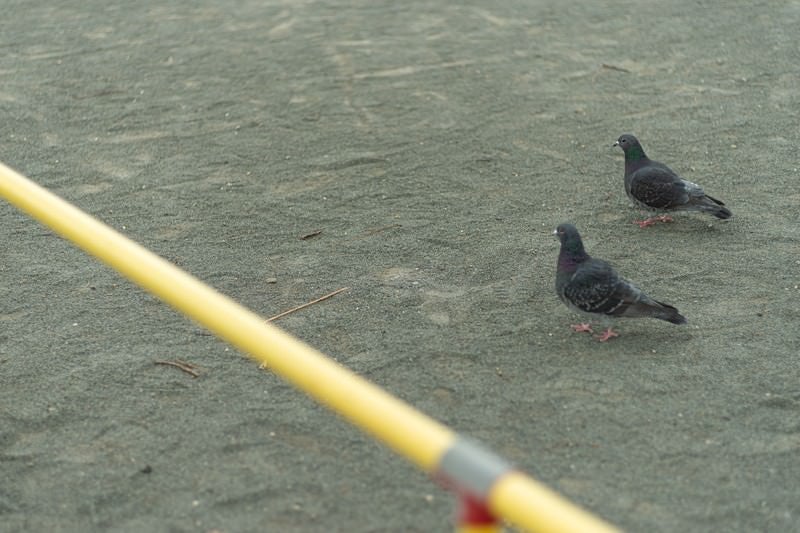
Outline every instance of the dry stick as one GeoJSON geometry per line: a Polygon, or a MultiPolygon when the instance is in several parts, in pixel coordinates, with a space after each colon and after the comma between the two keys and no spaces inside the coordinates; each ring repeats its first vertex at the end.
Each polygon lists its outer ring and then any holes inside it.
{"type": "Polygon", "coordinates": [[[403,224],[393,224],[389,225],[371,229],[359,235],[355,236],[347,241],[353,241],[367,238],[374,235],[382,232],[388,230],[396,228],[401,228],[403,224]]]}
{"type": "Polygon", "coordinates": [[[266,319],[267,322],[270,322],[294,312],[302,309],[311,305],[318,303],[334,296],[340,293],[349,289],[349,287],[344,287],[339,289],[321,297],[314,300],[293,308],[283,312],[270,318],[266,319]]]}
{"type": "Polygon", "coordinates": [[[631,71],[625,68],[610,64],[604,63],[603,62],[602,67],[603,68],[604,68],[617,71],[626,73],[630,73],[631,71]]]}
{"type": "Polygon", "coordinates": [[[173,361],[167,361],[157,360],[153,362],[158,365],[163,365],[172,366],[178,368],[183,371],[191,375],[196,378],[200,374],[196,371],[197,367],[190,363],[183,361],[179,360],[173,361]]]}
{"type": "Polygon", "coordinates": [[[321,234],[323,230],[321,229],[320,229],[301,236],[300,239],[303,240],[307,240],[311,238],[315,237],[321,234]]]}
{"type": "Polygon", "coordinates": [[[386,226],[375,228],[366,232],[364,235],[367,236],[371,236],[378,233],[391,229],[402,227],[402,225],[400,224],[392,224],[386,226]]]}

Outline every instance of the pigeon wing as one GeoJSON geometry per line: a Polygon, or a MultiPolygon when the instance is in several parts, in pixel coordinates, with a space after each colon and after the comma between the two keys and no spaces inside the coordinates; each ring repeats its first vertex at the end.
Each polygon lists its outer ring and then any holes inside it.
{"type": "Polygon", "coordinates": [[[611,266],[602,260],[592,259],[581,265],[563,289],[564,299],[577,309],[585,312],[614,315],[616,310],[622,303],[621,299],[620,284],[624,283],[611,266]]]}
{"type": "Polygon", "coordinates": [[[673,209],[685,205],[689,200],[686,184],[683,180],[667,167],[660,165],[649,165],[634,172],[630,179],[630,194],[635,198],[648,206],[658,209],[673,209]]]}

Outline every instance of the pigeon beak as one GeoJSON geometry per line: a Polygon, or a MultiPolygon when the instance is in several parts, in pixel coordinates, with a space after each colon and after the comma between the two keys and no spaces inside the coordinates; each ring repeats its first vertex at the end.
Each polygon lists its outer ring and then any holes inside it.
{"type": "Polygon", "coordinates": [[[616,147],[619,146],[619,142],[618,141],[616,142],[612,145],[612,147],[616,147]]]}
{"type": "Polygon", "coordinates": [[[558,235],[558,231],[556,228],[554,231],[553,229],[552,235],[556,236],[558,235]]]}

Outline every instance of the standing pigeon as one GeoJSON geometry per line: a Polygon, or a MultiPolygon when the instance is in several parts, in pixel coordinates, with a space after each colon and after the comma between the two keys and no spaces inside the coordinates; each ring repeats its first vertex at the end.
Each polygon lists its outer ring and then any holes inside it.
{"type": "MultiPolygon", "coordinates": [[[[622,134],[614,145],[622,148],[625,155],[625,164],[624,185],[628,197],[640,208],[653,211],[678,211],[682,210],[706,212],[720,219],[729,219],[733,213],[723,205],[724,203],[706,194],[699,185],[683,179],[666,165],[648,158],[637,138],[630,134],[622,134]]],[[[671,222],[672,218],[666,214],[641,221],[635,221],[642,229],[658,221],[671,222]]]]}
{"type": "MultiPolygon", "coordinates": [[[[688,321],[674,307],[652,299],[631,283],[620,277],[610,265],[604,261],[593,258],[585,252],[581,238],[576,228],[570,224],[560,224],[554,232],[561,242],[561,246],[557,264],[555,288],[560,299],[573,311],[598,315],[602,318],[611,317],[627,317],[632,318],[651,317],[677,324],[684,324],[688,321]]],[[[606,331],[596,338],[602,342],[619,335],[608,326],[606,331]]],[[[571,325],[575,331],[593,332],[589,323],[571,325]]]]}

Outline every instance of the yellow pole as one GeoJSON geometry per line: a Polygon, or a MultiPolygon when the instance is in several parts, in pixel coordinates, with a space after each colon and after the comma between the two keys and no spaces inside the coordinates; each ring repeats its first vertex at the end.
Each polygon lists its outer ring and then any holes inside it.
{"type": "Polygon", "coordinates": [[[390,446],[428,471],[434,468],[439,457],[454,439],[453,432],[413,409],[376,386],[342,367],[317,351],[265,321],[257,315],[70,204],[2,164],[0,191],[10,202],[149,291],[158,296],[246,353],[269,366],[274,371],[346,417],[358,426],[379,437],[390,446]]]}
{"type": "MultiPolygon", "coordinates": [[[[0,162],[0,192],[9,202],[77,245],[254,358],[270,367],[273,371],[377,438],[427,472],[435,473],[443,456],[453,445],[457,436],[454,432],[326,357],[321,353],[264,321],[257,315],[23,176],[0,162]]],[[[501,477],[491,492],[489,501],[491,510],[526,529],[541,531],[612,531],[609,526],[581,510],[522,474],[501,477]],[[559,528],[560,520],[586,527],[579,529],[559,528]]]]}
{"type": "Polygon", "coordinates": [[[489,508],[498,516],[503,517],[512,523],[524,526],[527,531],[548,532],[580,532],[609,533],[618,532],[618,529],[583,510],[578,508],[555,492],[520,472],[512,471],[498,480],[490,491],[487,498],[489,508]]]}

